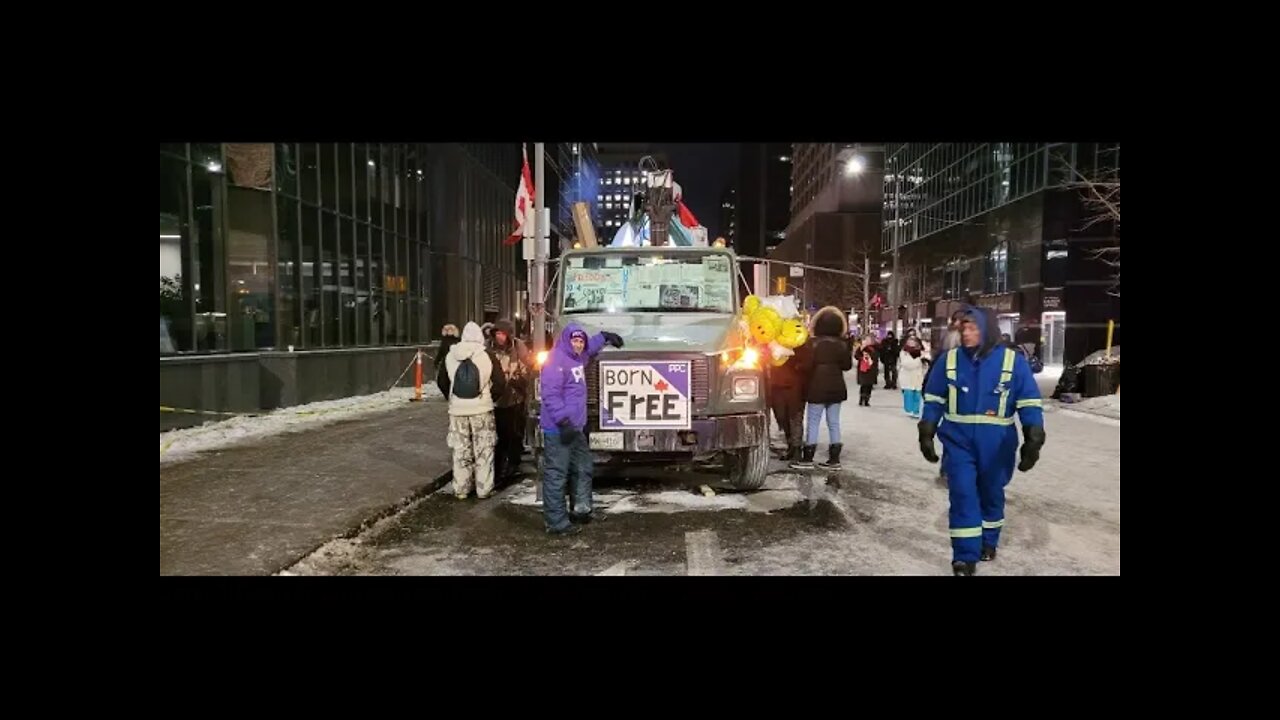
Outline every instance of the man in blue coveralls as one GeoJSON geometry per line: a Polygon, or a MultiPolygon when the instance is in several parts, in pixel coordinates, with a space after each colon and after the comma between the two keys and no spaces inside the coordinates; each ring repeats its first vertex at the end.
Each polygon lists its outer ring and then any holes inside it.
{"type": "Polygon", "coordinates": [[[944,472],[948,478],[950,501],[949,527],[953,551],[953,575],[973,576],[978,561],[994,560],[1004,517],[1004,488],[1012,477],[1019,442],[1013,416],[1016,410],[1022,423],[1024,439],[1018,470],[1027,472],[1035,465],[1045,440],[1042,400],[1029,365],[1020,353],[1002,345],[994,313],[966,305],[962,310],[961,347],[951,349],[935,359],[939,371],[930,372],[925,389],[923,418],[918,424],[919,448],[927,461],[938,462],[932,439],[938,434],[944,446],[944,472]]]}

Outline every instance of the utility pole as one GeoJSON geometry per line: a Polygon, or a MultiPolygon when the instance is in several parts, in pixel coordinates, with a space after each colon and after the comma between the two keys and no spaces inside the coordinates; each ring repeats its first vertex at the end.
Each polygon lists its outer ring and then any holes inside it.
{"type": "Polygon", "coordinates": [[[869,293],[870,279],[869,248],[864,244],[864,282],[863,305],[864,309],[863,326],[863,335],[869,332],[871,327],[870,318],[869,293]]]}
{"type": "Polygon", "coordinates": [[[543,213],[545,193],[545,170],[544,165],[545,143],[539,142],[535,144],[535,225],[533,275],[530,289],[533,339],[534,351],[539,352],[545,349],[546,327],[546,308],[544,302],[546,295],[546,267],[549,244],[545,241],[548,231],[543,213]]]}

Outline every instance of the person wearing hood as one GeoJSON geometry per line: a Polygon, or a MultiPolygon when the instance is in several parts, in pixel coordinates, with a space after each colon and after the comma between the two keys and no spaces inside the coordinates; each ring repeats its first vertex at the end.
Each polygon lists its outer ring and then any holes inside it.
{"type": "Polygon", "coordinates": [[[829,452],[827,461],[818,465],[824,470],[839,470],[842,446],[839,416],[842,404],[849,396],[843,373],[853,368],[852,357],[845,337],[848,331],[847,320],[843,311],[833,306],[821,308],[813,317],[813,335],[804,354],[803,376],[808,379],[805,394],[807,404],[805,429],[806,439],[801,458],[789,465],[795,469],[813,469],[820,423],[825,414],[829,437],[829,452]]]}
{"type": "Polygon", "coordinates": [[[919,340],[913,336],[908,336],[904,342],[899,362],[899,374],[898,379],[903,395],[903,401],[904,411],[913,418],[921,418],[922,391],[924,380],[924,354],[919,340]]]}
{"type": "Polygon", "coordinates": [[[917,428],[921,453],[931,464],[939,461],[932,441],[937,434],[944,446],[944,470],[947,476],[950,500],[949,524],[953,554],[952,567],[954,576],[974,575],[978,561],[994,560],[1004,520],[1004,488],[1011,479],[1018,453],[1018,437],[1013,414],[1020,416],[1024,439],[1017,468],[1024,473],[1034,468],[1045,440],[1042,400],[1029,364],[1019,352],[1001,345],[994,313],[965,305],[960,314],[960,347],[949,349],[934,362],[943,369],[934,370],[926,382],[924,415],[917,428]]]}
{"type": "Polygon", "coordinates": [[[546,532],[553,534],[568,534],[577,532],[580,524],[586,524],[592,517],[592,479],[593,463],[587,439],[584,433],[587,421],[587,397],[586,364],[608,344],[616,348],[623,348],[623,339],[615,333],[603,332],[590,337],[580,325],[570,322],[562,331],[540,372],[541,409],[540,424],[543,434],[543,507],[546,532]],[[573,497],[573,514],[571,518],[565,504],[565,491],[571,468],[574,476],[569,484],[573,497]]]}
{"type": "Polygon", "coordinates": [[[501,372],[494,372],[498,361],[485,349],[483,334],[477,323],[468,322],[463,329],[461,340],[451,347],[445,359],[446,383],[442,390],[448,399],[450,423],[446,444],[453,450],[453,483],[455,495],[460,499],[467,499],[474,484],[478,499],[486,499],[494,492],[494,446],[497,438],[494,415],[494,399],[505,392],[505,379],[501,372]]]}
{"type": "Polygon", "coordinates": [[[894,332],[889,330],[880,345],[880,362],[884,370],[885,382],[885,389],[898,389],[898,364],[901,347],[894,332]]]}
{"type": "Polygon", "coordinates": [[[498,364],[498,371],[504,376],[506,388],[502,395],[495,399],[495,420],[497,428],[497,448],[495,452],[495,478],[502,479],[515,474],[518,470],[523,453],[524,445],[525,402],[531,365],[529,351],[523,342],[516,337],[514,325],[508,320],[500,319],[494,325],[490,340],[490,350],[498,364]]]}

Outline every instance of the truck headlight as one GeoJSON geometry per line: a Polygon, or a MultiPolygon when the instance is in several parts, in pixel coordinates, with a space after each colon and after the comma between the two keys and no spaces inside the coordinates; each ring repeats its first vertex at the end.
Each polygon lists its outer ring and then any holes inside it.
{"type": "Polygon", "coordinates": [[[759,378],[752,376],[739,376],[733,378],[732,385],[732,391],[733,399],[738,400],[746,400],[759,398],[759,378]]]}
{"type": "Polygon", "coordinates": [[[755,369],[759,368],[759,352],[752,347],[748,347],[743,350],[742,354],[732,367],[739,369],[755,369]]]}

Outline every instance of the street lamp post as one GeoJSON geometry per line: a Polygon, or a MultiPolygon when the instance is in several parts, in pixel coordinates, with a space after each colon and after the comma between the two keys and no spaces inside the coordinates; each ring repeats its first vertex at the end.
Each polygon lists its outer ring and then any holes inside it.
{"type": "Polygon", "coordinates": [[[892,305],[896,319],[897,309],[902,303],[900,297],[899,263],[900,229],[900,175],[895,168],[894,179],[894,209],[893,248],[893,258],[891,291],[892,305]]]}

